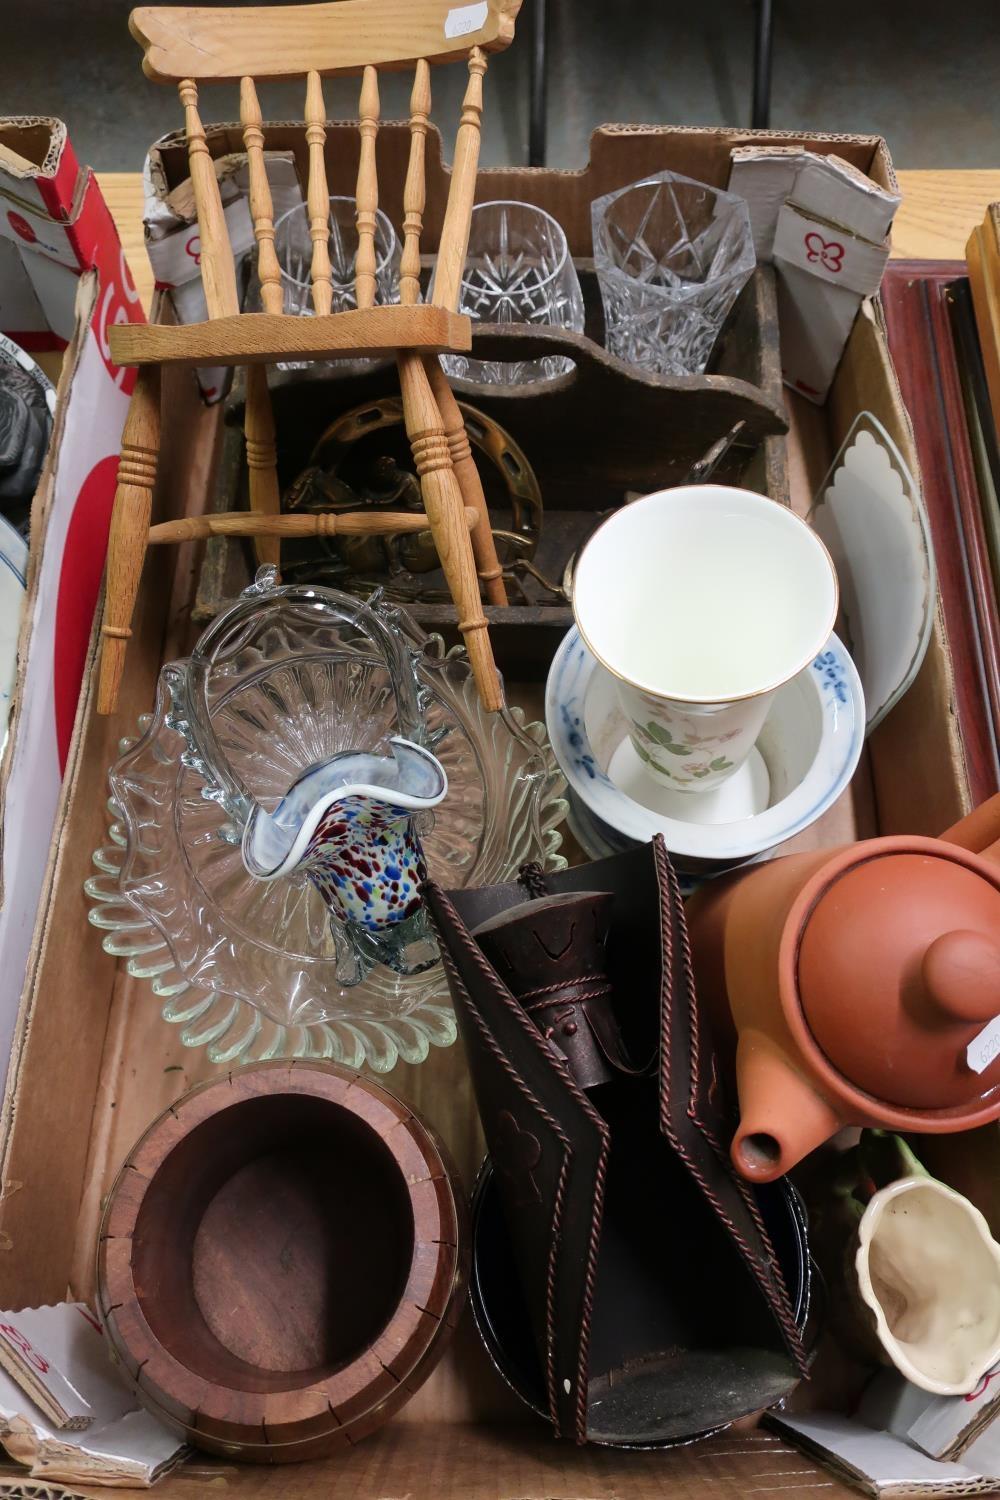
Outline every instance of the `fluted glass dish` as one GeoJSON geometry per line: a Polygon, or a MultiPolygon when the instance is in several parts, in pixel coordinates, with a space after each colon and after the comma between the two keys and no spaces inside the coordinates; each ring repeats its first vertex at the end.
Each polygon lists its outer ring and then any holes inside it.
{"type": "MultiPolygon", "coordinates": [[[[405,977],[379,963],[360,985],[341,984],[327,908],[305,875],[267,883],[247,874],[228,811],[199,774],[178,720],[168,674],[164,668],[154,712],[140,721],[138,739],[124,741],[114,772],[107,841],[94,855],[95,872],[84,886],[107,952],[124,958],[133,977],[150,980],[167,1021],[180,1025],[185,1046],[207,1046],[214,1061],[231,1064],[271,1057],[320,1057],[388,1072],[398,1060],[422,1061],[431,1046],[449,1045],[457,1035],[441,964],[405,977]]],[[[448,888],[509,880],[524,861],[539,860],[549,871],[565,867],[558,827],[565,815],[564,783],[540,724],[525,724],[518,710],[505,717],[482,711],[463,648],[446,652],[439,636],[426,637],[404,612],[382,610],[404,639],[413,663],[427,739],[448,774],[449,794],[420,830],[430,875],[448,888]]],[[[208,698],[211,723],[229,767],[263,807],[274,807],[302,767],[340,750],[382,750],[398,728],[397,701],[389,671],[367,640],[342,622],[326,625],[319,636],[302,602],[272,612],[266,632],[247,631],[218,667],[208,698]]]]}

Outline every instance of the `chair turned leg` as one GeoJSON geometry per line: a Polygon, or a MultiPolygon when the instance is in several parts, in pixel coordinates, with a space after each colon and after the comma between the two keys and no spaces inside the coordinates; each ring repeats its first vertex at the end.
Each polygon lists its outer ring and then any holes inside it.
{"type": "Polygon", "coordinates": [[[398,362],[405,424],[421,485],[423,501],[441,563],[458,615],[458,622],[466,647],[481,701],[488,712],[501,709],[503,700],[483,610],[460,486],[453,469],[442,417],[435,402],[423,357],[418,353],[401,353],[398,362]]]}
{"type": "Polygon", "coordinates": [[[458,403],[437,358],[433,356],[425,362],[431,389],[441,415],[454,471],[459,483],[464,505],[476,509],[480,518],[471,534],[472,545],[478,577],[483,586],[488,604],[504,606],[508,601],[479,471],[472,455],[469,439],[458,403]]]}
{"type": "MultiPolygon", "coordinates": [[[[268,385],[266,364],[246,366],[246,401],[244,422],[249,480],[250,503],[252,512],[272,516],[280,514],[280,498],[276,466],[276,439],[273,412],[268,385]]],[[[280,538],[261,533],[253,538],[258,564],[280,566],[280,538]]]]}
{"type": "Polygon", "coordinates": [[[133,613],[147,545],[160,441],[160,367],[151,365],[140,368],[124,426],[109,541],[97,712],[107,715],[116,710],[133,613]]]}

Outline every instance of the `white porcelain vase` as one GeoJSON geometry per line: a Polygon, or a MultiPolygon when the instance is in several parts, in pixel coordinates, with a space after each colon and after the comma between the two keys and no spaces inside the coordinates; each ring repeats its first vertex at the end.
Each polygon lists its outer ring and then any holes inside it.
{"type": "Polygon", "coordinates": [[[574,575],[572,604],[577,627],[588,650],[614,679],[634,750],[648,776],[661,787],[689,794],[703,793],[724,784],[749,758],[776,692],[814,662],[831,638],[838,608],[838,582],[830,556],[821,539],[792,511],[755,492],[716,484],[693,484],[655,492],[618,509],[592,534],[580,553],[574,575]]]}
{"type": "Polygon", "coordinates": [[[927,1391],[942,1395],[966,1395],[973,1391],[984,1374],[1000,1359],[1000,1245],[992,1238],[985,1217],[968,1200],[939,1181],[924,1175],[910,1175],[895,1181],[873,1195],[860,1221],[856,1266],[860,1295],[874,1316],[878,1339],[892,1363],[908,1380],[927,1391]]]}

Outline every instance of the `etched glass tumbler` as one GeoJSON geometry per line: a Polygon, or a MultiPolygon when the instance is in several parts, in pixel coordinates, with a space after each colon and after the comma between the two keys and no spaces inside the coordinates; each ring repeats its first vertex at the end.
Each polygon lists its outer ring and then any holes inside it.
{"type": "MultiPolygon", "coordinates": [[[[310,271],[313,251],[307,206],[301,203],[280,217],[275,226],[275,250],[281,272],[283,313],[308,317],[314,314],[310,271]]],[[[330,260],[332,292],[331,313],[338,313],[356,308],[355,280],[358,240],[355,218],[357,201],[352,197],[330,197],[328,251],[330,260]]],[[[375,248],[376,260],[376,304],[399,302],[399,271],[401,251],[393,226],[380,209],[376,216],[375,248]]],[[[279,361],[278,369],[297,370],[313,367],[328,368],[334,363],[342,374],[362,373],[373,363],[369,358],[346,361],[279,361]]]]}
{"type": "MultiPolygon", "coordinates": [[[[310,272],[313,248],[306,205],[301,203],[280,217],[275,226],[275,250],[280,268],[285,314],[310,315],[314,312],[310,272]]],[[[339,313],[356,307],[355,274],[358,245],[355,198],[330,197],[328,249],[331,267],[332,293],[332,313],[339,313]]],[[[376,259],[376,303],[398,302],[400,249],[394,228],[380,209],[376,215],[375,249],[376,259]]]]}
{"type": "MultiPolygon", "coordinates": [[[[494,201],[473,208],[465,272],[461,285],[459,311],[480,324],[519,324],[584,331],[584,305],[580,286],[562,227],[547,212],[528,204],[512,201],[494,201]]],[[[560,355],[511,362],[474,360],[460,354],[442,357],[447,375],[487,384],[511,385],[543,381],[573,371],[573,360],[560,355]]]]}
{"type": "Polygon", "coordinates": [[[629,363],[663,375],[699,374],[705,370],[721,327],[756,263],[747,205],[740,197],[665,171],[594,201],[591,208],[595,266],[602,295],[608,350],[629,363]]]}

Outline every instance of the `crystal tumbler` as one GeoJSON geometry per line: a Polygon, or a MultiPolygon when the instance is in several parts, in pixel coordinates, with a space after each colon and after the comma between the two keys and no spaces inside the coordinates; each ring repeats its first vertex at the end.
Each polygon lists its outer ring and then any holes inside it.
{"type": "MultiPolygon", "coordinates": [[[[562,227],[547,212],[528,204],[511,201],[497,201],[477,205],[472,212],[468,256],[461,286],[459,311],[479,324],[519,324],[549,326],[583,332],[584,306],[580,286],[562,227]]],[[[511,362],[473,360],[463,355],[446,355],[443,361],[447,375],[488,384],[523,384],[547,380],[572,371],[573,361],[561,355],[511,362]]]]}
{"type": "MultiPolygon", "coordinates": [[[[275,250],[280,267],[284,314],[302,316],[314,315],[310,272],[313,246],[310,234],[307,205],[301,203],[280,217],[275,226],[275,250]]],[[[353,197],[330,197],[328,250],[331,268],[332,295],[331,312],[338,313],[356,308],[355,279],[358,239],[355,220],[356,202],[353,197]]],[[[376,304],[399,302],[399,270],[401,251],[393,226],[380,209],[376,215],[375,249],[376,259],[376,304]]],[[[329,368],[334,363],[341,374],[360,374],[371,366],[373,360],[361,358],[355,360],[278,362],[278,369],[299,370],[311,367],[329,368]]]]}
{"type": "Polygon", "coordinates": [[[700,374],[705,370],[719,331],[756,262],[747,206],[740,197],[665,171],[594,201],[591,208],[595,266],[603,300],[607,350],[632,364],[664,375],[700,374]]]}
{"type": "MultiPolygon", "coordinates": [[[[307,206],[301,203],[280,217],[275,226],[275,251],[279,262],[285,314],[310,315],[313,311],[310,269],[313,249],[307,206]]],[[[332,276],[332,313],[339,313],[356,307],[355,274],[358,245],[355,198],[342,196],[330,198],[328,249],[332,276]]],[[[376,215],[375,249],[376,259],[376,303],[391,303],[399,300],[399,271],[400,251],[395,231],[385,214],[380,209],[376,215]]]]}

